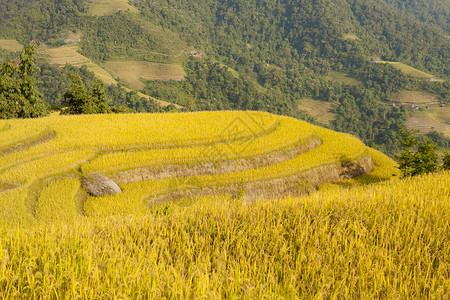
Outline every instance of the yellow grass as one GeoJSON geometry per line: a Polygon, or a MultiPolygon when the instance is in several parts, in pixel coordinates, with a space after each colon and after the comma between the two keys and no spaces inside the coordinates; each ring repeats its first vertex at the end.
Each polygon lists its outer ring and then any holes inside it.
{"type": "Polygon", "coordinates": [[[91,5],[91,9],[90,11],[92,15],[97,16],[102,16],[115,13],[119,11],[125,11],[137,13],[139,11],[134,7],[130,5],[129,6],[128,0],[93,0],[91,5]]]}
{"type": "Polygon", "coordinates": [[[0,39],[0,48],[14,52],[18,52],[23,50],[23,45],[22,45],[15,40],[4,39],[0,39]]]}
{"type": "Polygon", "coordinates": [[[421,78],[430,79],[434,77],[434,76],[428,73],[419,70],[400,62],[379,61],[378,61],[377,63],[386,63],[391,65],[406,74],[414,77],[421,78]]]}
{"type": "Polygon", "coordinates": [[[250,203],[233,200],[225,196],[204,198],[192,206],[184,208],[168,206],[143,216],[132,215],[89,219],[37,228],[0,229],[0,298],[70,298],[217,299],[364,299],[446,299],[450,293],[450,226],[450,172],[445,172],[349,189],[345,188],[319,192],[303,198],[287,198],[277,201],[262,200],[250,203]]]}
{"type": "Polygon", "coordinates": [[[146,86],[140,79],[149,80],[183,80],[186,75],[181,65],[175,64],[167,64],[155,63],[140,61],[112,61],[104,63],[104,67],[112,72],[117,77],[130,84],[131,87],[138,90],[143,88],[146,86]]]}
{"type": "Polygon", "coordinates": [[[419,91],[402,91],[398,94],[394,95],[390,100],[394,102],[407,103],[421,104],[428,103],[435,103],[437,100],[435,96],[431,94],[425,92],[419,91]]]}
{"type": "Polygon", "coordinates": [[[329,111],[335,106],[332,103],[324,101],[310,99],[301,99],[298,105],[298,108],[305,111],[314,118],[321,123],[330,125],[329,124],[336,118],[336,114],[329,111]]]}

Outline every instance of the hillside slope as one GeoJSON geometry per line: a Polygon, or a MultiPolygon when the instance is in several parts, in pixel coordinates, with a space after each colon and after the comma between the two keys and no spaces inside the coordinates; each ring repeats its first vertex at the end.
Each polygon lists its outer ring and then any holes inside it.
{"type": "Polygon", "coordinates": [[[392,176],[393,161],[378,159],[379,155],[352,136],[332,131],[290,118],[258,112],[235,112],[231,111],[175,114],[102,115],[84,116],[54,116],[32,120],[18,120],[0,121],[0,190],[1,208],[9,212],[2,215],[6,222],[33,223],[86,216],[145,213],[153,207],[172,201],[183,203],[194,197],[222,194],[228,194],[240,199],[254,199],[261,196],[276,197],[287,195],[300,195],[312,191],[320,184],[372,172],[375,165],[382,168],[384,172],[376,171],[365,179],[369,181],[384,180],[392,176]],[[96,174],[105,175],[119,185],[124,193],[94,197],[84,182],[96,174]]]}
{"type": "MultiPolygon", "coordinates": [[[[104,1],[66,0],[57,2],[48,0],[33,4],[23,0],[14,0],[0,4],[0,40],[17,40],[24,45],[32,40],[58,49],[77,42],[80,53],[99,66],[110,69],[120,82],[157,99],[176,104],[188,110],[262,110],[312,121],[319,121],[300,108],[299,101],[310,98],[330,102],[336,117],[327,124],[330,128],[355,135],[367,144],[374,143],[377,148],[391,154],[398,150],[395,132],[406,124],[410,112],[386,105],[392,95],[402,90],[429,92],[436,96],[439,102],[448,103],[450,99],[448,64],[450,52],[448,40],[448,5],[443,1],[356,0],[322,1],[302,0],[273,2],[264,0],[202,1],[195,0],[183,1],[104,1]],[[387,65],[372,63],[371,59],[391,62],[387,65]],[[336,74],[340,77],[353,80],[334,80],[336,74]],[[152,79],[177,79],[177,81],[152,79]]],[[[126,97],[117,97],[111,103],[154,112],[152,105],[129,104],[126,97]]],[[[61,105],[61,95],[50,88],[43,90],[52,104],[61,105]]],[[[50,80],[51,73],[39,79],[50,80]]],[[[55,73],[53,81],[62,80],[55,73]]],[[[135,101],[146,102],[145,97],[135,101]]]]}

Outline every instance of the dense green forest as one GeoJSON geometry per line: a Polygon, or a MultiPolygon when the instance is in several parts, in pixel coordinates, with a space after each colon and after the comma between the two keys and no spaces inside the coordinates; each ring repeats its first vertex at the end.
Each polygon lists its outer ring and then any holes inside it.
{"type": "MultiPolygon", "coordinates": [[[[0,38],[16,39],[24,45],[31,41],[56,46],[55,41],[60,41],[63,31],[82,31],[81,53],[99,63],[112,60],[139,60],[164,63],[181,59],[187,75],[184,81],[146,81],[143,93],[184,106],[186,110],[250,109],[268,111],[316,122],[297,106],[301,99],[310,98],[331,102],[338,117],[329,127],[354,134],[368,144],[389,153],[395,153],[399,148],[395,135],[409,117],[409,110],[388,105],[390,97],[401,90],[421,90],[434,94],[441,103],[449,103],[450,56],[449,29],[449,4],[444,0],[419,1],[407,0],[320,0],[271,1],[265,0],[192,0],[130,1],[141,13],[118,12],[101,18],[89,15],[89,2],[85,0],[39,1],[14,0],[0,3],[0,38]],[[371,56],[390,61],[399,61],[446,80],[442,82],[430,82],[408,76],[389,65],[370,63],[371,56]],[[169,40],[176,36],[172,43],[185,42],[190,48],[202,51],[202,57],[191,57],[188,52],[183,56],[174,58],[169,40]],[[359,81],[357,85],[331,80],[327,75],[331,72],[342,72],[359,81]],[[155,32],[167,33],[166,41],[161,35],[155,32]]],[[[85,68],[77,68],[67,65],[63,69],[39,60],[38,87],[46,103],[61,106],[65,94],[71,83],[70,74],[77,73],[88,90],[94,87],[95,77],[85,68]]],[[[140,97],[134,92],[127,92],[119,86],[110,86],[105,89],[108,104],[122,110],[149,111],[162,111],[153,101],[140,97]]],[[[11,58],[11,53],[0,51],[0,58],[11,58]]]]}

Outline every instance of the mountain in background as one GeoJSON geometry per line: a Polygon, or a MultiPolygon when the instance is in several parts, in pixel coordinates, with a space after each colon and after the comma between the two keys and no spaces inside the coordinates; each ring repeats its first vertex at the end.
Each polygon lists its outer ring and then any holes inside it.
{"type": "Polygon", "coordinates": [[[69,85],[68,74],[77,71],[89,87],[96,76],[107,84],[111,105],[123,105],[138,111],[159,111],[152,99],[162,100],[164,105],[172,103],[185,110],[262,110],[296,117],[356,135],[365,142],[391,154],[398,149],[396,133],[400,127],[419,128],[445,147],[450,136],[449,92],[450,8],[446,0],[417,1],[321,0],[268,1],[244,0],[227,1],[197,0],[128,1],[124,0],[72,0],[31,2],[22,0],[15,0],[0,4],[0,57],[14,58],[13,52],[32,41],[39,43],[41,91],[49,104],[61,105],[62,96],[69,85]]]}

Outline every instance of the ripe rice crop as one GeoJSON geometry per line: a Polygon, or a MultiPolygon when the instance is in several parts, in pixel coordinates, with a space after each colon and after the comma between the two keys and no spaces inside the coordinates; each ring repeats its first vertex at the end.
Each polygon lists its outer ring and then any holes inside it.
{"type": "Polygon", "coordinates": [[[134,298],[154,299],[167,298],[211,299],[230,298],[262,299],[266,298],[313,299],[331,298],[360,299],[447,299],[450,294],[450,172],[443,172],[371,185],[318,192],[306,197],[296,198],[289,197],[278,201],[263,200],[251,202],[235,201],[224,196],[204,198],[190,207],[180,208],[170,205],[140,216],[133,215],[77,220],[69,226],[65,223],[30,228],[0,229],[0,298],[134,298]]]}
{"type": "MultiPolygon", "coordinates": [[[[37,119],[0,121],[0,200],[10,203],[11,195],[15,193],[22,217],[17,219],[19,223],[28,223],[29,217],[36,223],[55,220],[66,219],[66,215],[89,216],[102,216],[136,214],[147,214],[150,210],[147,206],[149,197],[162,196],[169,193],[187,191],[193,188],[201,191],[280,180],[325,166],[335,166],[354,161],[371,154],[366,146],[354,137],[315,126],[294,119],[261,112],[246,112],[226,111],[173,114],[142,114],[53,116],[37,119]],[[115,176],[120,172],[133,172],[140,168],[156,167],[163,176],[134,176],[132,181],[125,179],[117,183],[123,191],[120,195],[96,197],[87,195],[81,184],[81,177],[95,172],[109,176],[115,176]],[[168,171],[169,166],[178,172],[168,171]],[[67,206],[67,210],[55,208],[67,206]],[[201,164],[209,164],[209,169],[201,164]]],[[[386,180],[390,175],[374,174],[371,181],[386,180]]],[[[4,221],[10,224],[11,219],[0,214],[0,224],[4,221]]],[[[379,153],[377,160],[383,160],[383,156],[379,153]]],[[[386,160],[387,165],[394,163],[386,160]]]]}

